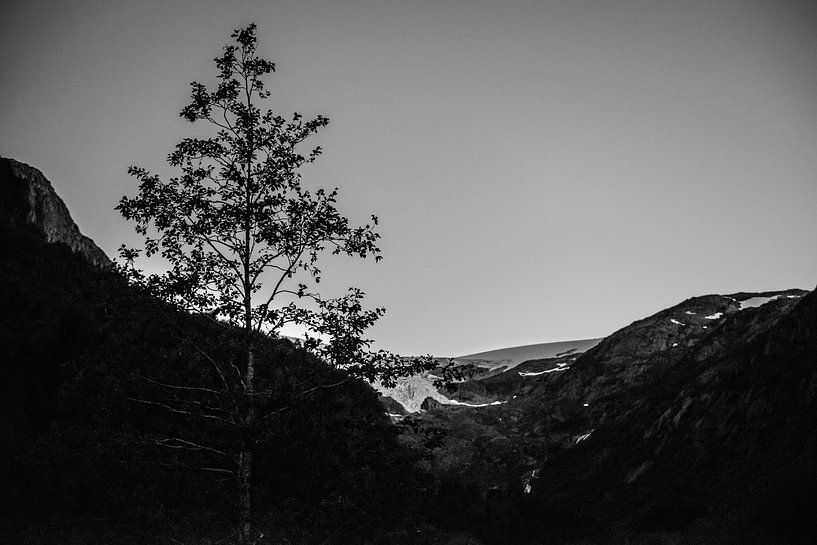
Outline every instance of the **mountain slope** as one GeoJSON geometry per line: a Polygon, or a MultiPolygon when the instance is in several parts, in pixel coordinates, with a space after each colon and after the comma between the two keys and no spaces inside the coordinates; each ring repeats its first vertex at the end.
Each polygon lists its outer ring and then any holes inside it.
{"type": "Polygon", "coordinates": [[[110,266],[110,260],[100,248],[89,238],[83,235],[72,218],[63,200],[57,195],[48,179],[37,169],[12,159],[0,157],[0,217],[11,225],[32,227],[42,234],[48,243],[64,243],[74,252],[82,255],[96,266],[110,266]]]}
{"type": "MultiPolygon", "coordinates": [[[[629,539],[633,536],[683,534],[690,543],[767,543],[772,535],[783,532],[792,540],[817,535],[817,529],[805,514],[817,509],[816,444],[817,295],[799,290],[693,298],[623,328],[578,357],[529,362],[514,371],[524,380],[505,404],[473,410],[445,406],[403,419],[404,441],[427,448],[435,470],[441,476],[491,493],[490,509],[510,509],[512,515],[497,542],[515,534],[518,543],[560,529],[595,543],[629,539]]],[[[482,380],[487,384],[513,372],[482,380]]]]}
{"type": "MultiPolygon", "coordinates": [[[[163,401],[172,395],[154,383],[221,388],[207,357],[230,361],[243,338],[231,329],[203,317],[181,313],[132,288],[112,270],[97,266],[66,244],[49,242],[38,225],[0,215],[0,444],[0,543],[150,543],[223,541],[233,524],[235,485],[208,470],[230,468],[230,456],[194,449],[166,449],[161,440],[176,436],[229,454],[235,449],[236,435],[205,419],[175,415],[135,399],[163,401]]],[[[342,543],[361,543],[368,539],[407,544],[407,540],[383,538],[416,514],[425,476],[414,468],[412,454],[400,448],[372,389],[362,381],[349,379],[287,341],[260,341],[256,366],[259,391],[268,384],[273,392],[259,407],[275,408],[274,418],[264,419],[255,457],[253,493],[258,526],[274,542],[321,542],[331,535],[342,543]]]]}
{"type": "MultiPolygon", "coordinates": [[[[641,371],[633,377],[640,386],[621,390],[593,388],[593,382],[584,381],[585,389],[572,390],[596,401],[588,419],[593,434],[578,445],[551,454],[533,479],[533,501],[545,505],[558,504],[607,523],[617,520],[669,530],[685,529],[694,522],[690,532],[733,534],[734,542],[766,542],[773,536],[784,536],[783,542],[807,541],[817,535],[817,528],[810,514],[817,508],[817,360],[817,293],[787,292],[763,305],[725,314],[712,333],[690,346],[662,372],[641,371]],[[587,501],[600,486],[606,496],[587,501]],[[732,520],[726,532],[718,523],[732,520]]],[[[598,372],[600,366],[616,366],[615,348],[611,344],[588,356],[583,366],[588,377],[598,372]]],[[[653,358],[644,364],[668,365],[653,358]]],[[[730,302],[724,312],[734,308],[730,302]]]]}

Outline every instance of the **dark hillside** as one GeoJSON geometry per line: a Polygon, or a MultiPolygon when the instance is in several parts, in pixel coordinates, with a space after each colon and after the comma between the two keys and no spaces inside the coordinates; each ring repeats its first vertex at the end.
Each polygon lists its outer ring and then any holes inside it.
{"type": "MultiPolygon", "coordinates": [[[[222,535],[232,527],[232,484],[199,469],[222,462],[212,457],[158,447],[156,440],[179,436],[211,445],[229,442],[229,436],[204,421],[169,415],[162,409],[132,401],[136,399],[160,399],[163,394],[149,380],[180,384],[206,377],[210,371],[200,351],[212,357],[229,357],[230,347],[239,342],[232,331],[207,319],[181,314],[146,296],[133,292],[115,273],[97,268],[64,245],[46,243],[36,228],[3,222],[0,228],[0,382],[4,387],[0,403],[0,504],[3,541],[85,543],[96,540],[136,543],[167,542],[167,537],[195,543],[200,537],[222,535]]],[[[306,386],[343,382],[343,377],[285,340],[266,342],[258,372],[279,392],[269,402],[271,409],[283,408],[269,423],[258,453],[256,489],[259,522],[296,542],[322,540],[332,533],[343,542],[354,543],[361,536],[387,535],[406,521],[424,479],[412,471],[412,459],[394,443],[394,433],[371,388],[359,380],[301,395],[306,386]]]]}
{"type": "Polygon", "coordinates": [[[704,535],[715,536],[727,543],[811,542],[817,532],[812,514],[817,511],[817,367],[817,295],[813,291],[800,299],[778,300],[758,308],[746,309],[725,321],[713,335],[684,353],[682,359],[647,388],[611,399],[592,436],[575,448],[554,454],[537,474],[533,489],[533,501],[543,506],[558,505],[610,523],[626,521],[629,527],[651,528],[662,532],[685,531],[704,544],[704,535]]]}

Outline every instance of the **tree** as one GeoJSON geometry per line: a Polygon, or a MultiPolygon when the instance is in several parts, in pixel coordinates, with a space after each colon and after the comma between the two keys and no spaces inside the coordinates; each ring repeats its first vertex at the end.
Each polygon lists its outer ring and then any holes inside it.
{"type": "Polygon", "coordinates": [[[158,384],[174,394],[171,401],[140,400],[178,414],[186,414],[237,430],[234,454],[179,438],[166,439],[164,446],[220,454],[229,459],[233,467],[209,469],[230,474],[239,483],[239,538],[243,544],[252,541],[251,492],[254,445],[267,414],[259,414],[266,391],[257,391],[256,350],[265,337],[276,337],[284,325],[294,323],[308,328],[305,346],[348,375],[393,385],[396,379],[437,366],[430,356],[408,360],[388,352],[371,350],[372,341],[363,337],[365,330],[384,314],[384,308],[364,309],[363,292],[355,287],[339,298],[325,298],[316,290],[321,278],[320,261],[328,253],[381,260],[375,216],[363,226],[352,226],[337,208],[338,189],[310,191],[301,184],[300,168],[316,160],[321,153],[320,146],[301,156],[300,145],[329,122],[323,115],[307,121],[298,112],[288,119],[259,106],[270,97],[263,79],[276,69],[273,63],[258,56],[255,24],[233,31],[233,41],[216,60],[218,83],[212,91],[200,83],[192,83],[191,102],[180,115],[192,124],[202,122],[215,132],[212,137],[183,139],[167,159],[182,174],[165,180],[138,166],[129,167],[129,172],[140,182],[136,198],[123,197],[117,207],[125,219],[136,222],[136,231],[145,237],[145,257],[161,255],[169,266],[165,273],[147,275],[133,265],[141,251],[120,247],[129,279],[180,308],[206,316],[242,332],[241,357],[238,361],[202,355],[209,361],[217,386],[158,384]]]}

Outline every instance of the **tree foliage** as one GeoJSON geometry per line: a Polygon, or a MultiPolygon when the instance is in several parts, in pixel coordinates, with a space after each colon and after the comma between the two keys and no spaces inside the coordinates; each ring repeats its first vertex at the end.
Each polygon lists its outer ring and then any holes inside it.
{"type": "MultiPolygon", "coordinates": [[[[264,77],[275,71],[275,64],[258,56],[254,24],[233,32],[233,41],[215,61],[219,74],[214,90],[198,82],[191,83],[191,102],[180,113],[188,122],[208,124],[215,134],[204,138],[184,138],[167,159],[181,174],[166,180],[141,167],[131,166],[128,172],[139,180],[138,196],[122,198],[117,208],[145,238],[145,256],[161,255],[171,266],[165,274],[144,276],[131,267],[130,274],[159,295],[185,309],[209,315],[251,331],[277,335],[286,324],[298,324],[309,329],[313,335],[306,345],[336,365],[346,367],[355,375],[390,383],[396,377],[429,368],[434,363],[427,359],[408,362],[385,352],[370,352],[371,343],[362,334],[385,313],[383,308],[366,309],[363,305],[364,293],[355,287],[339,298],[325,298],[316,290],[322,276],[321,257],[328,253],[381,260],[375,214],[367,224],[355,226],[337,209],[338,188],[310,190],[302,184],[301,168],[320,157],[320,146],[301,154],[302,143],[330,122],[322,114],[310,120],[297,113],[288,118],[261,107],[270,96],[264,77]]],[[[119,250],[126,263],[133,264],[141,252],[123,247],[119,250]]]]}

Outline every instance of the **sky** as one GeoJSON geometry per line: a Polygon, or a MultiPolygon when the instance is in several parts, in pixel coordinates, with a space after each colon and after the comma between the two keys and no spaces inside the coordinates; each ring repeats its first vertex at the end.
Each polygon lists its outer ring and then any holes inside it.
{"type": "Polygon", "coordinates": [[[817,270],[817,3],[777,1],[482,1],[478,0],[194,1],[17,1],[5,2],[0,24],[0,154],[34,165],[50,179],[82,230],[112,257],[121,243],[139,244],[133,229],[113,209],[121,196],[135,194],[136,182],[125,173],[131,163],[162,173],[168,152],[193,129],[177,115],[188,99],[189,81],[214,82],[216,57],[234,28],[256,22],[262,55],[279,65],[270,81],[272,108],[283,113],[326,114],[332,123],[311,142],[324,148],[323,158],[303,171],[306,185],[341,188],[340,209],[359,224],[375,212],[381,219],[383,262],[328,260],[324,288],[329,296],[351,285],[363,288],[371,305],[385,306],[389,313],[369,332],[379,346],[402,353],[454,356],[507,346],[605,336],[636,320],[698,294],[816,287],[817,270]]]}

